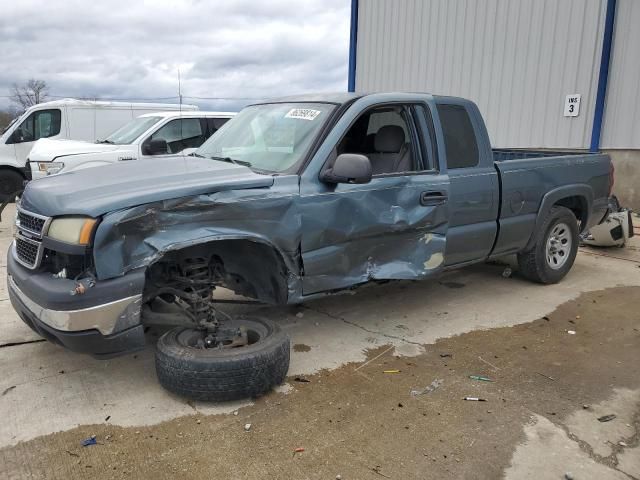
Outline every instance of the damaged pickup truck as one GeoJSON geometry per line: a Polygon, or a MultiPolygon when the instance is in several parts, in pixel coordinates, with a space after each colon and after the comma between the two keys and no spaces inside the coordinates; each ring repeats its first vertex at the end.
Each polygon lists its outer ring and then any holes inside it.
{"type": "Polygon", "coordinates": [[[172,326],[157,342],[156,369],[160,382],[167,390],[193,398],[223,400],[261,394],[284,380],[289,364],[289,338],[277,324],[260,318],[227,316],[215,305],[219,286],[266,304],[296,304],[371,281],[432,278],[447,270],[510,254],[518,255],[521,276],[546,285],[560,281],[571,268],[577,253],[579,234],[604,219],[614,176],[607,155],[493,150],[478,108],[468,100],[424,94],[382,93],[309,95],[274,100],[246,107],[189,157],[153,159],[73,172],[29,182],[17,207],[16,236],[8,258],[8,287],[12,304],[26,324],[46,338],[75,351],[107,357],[143,348],[146,325],[172,326]]]}

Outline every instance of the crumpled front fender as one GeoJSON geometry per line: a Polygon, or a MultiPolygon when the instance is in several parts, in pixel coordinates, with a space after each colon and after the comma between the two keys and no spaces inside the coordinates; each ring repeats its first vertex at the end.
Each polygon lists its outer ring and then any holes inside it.
{"type": "Polygon", "coordinates": [[[289,274],[288,284],[289,298],[299,295],[299,255],[301,218],[293,195],[275,195],[267,189],[228,191],[152,203],[110,213],[104,216],[97,230],[94,243],[94,257],[97,276],[100,280],[121,276],[134,269],[148,266],[169,252],[204,243],[220,240],[247,240],[268,245],[279,254],[289,274]]]}

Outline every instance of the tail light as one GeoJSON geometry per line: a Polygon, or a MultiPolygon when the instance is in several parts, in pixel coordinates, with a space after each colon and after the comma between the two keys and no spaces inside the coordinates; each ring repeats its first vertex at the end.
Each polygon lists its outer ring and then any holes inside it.
{"type": "Polygon", "coordinates": [[[609,179],[609,187],[608,196],[611,196],[613,189],[615,181],[614,178],[615,169],[612,161],[610,159],[609,179]]]}

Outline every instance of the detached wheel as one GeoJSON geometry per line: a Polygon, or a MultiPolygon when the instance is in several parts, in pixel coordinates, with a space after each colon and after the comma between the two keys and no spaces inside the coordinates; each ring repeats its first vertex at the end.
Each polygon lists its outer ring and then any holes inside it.
{"type": "Polygon", "coordinates": [[[573,265],[577,253],[579,242],[579,235],[577,219],[571,210],[565,207],[556,206],[551,208],[540,229],[536,234],[537,238],[534,246],[531,250],[518,254],[518,261],[520,272],[525,278],[539,283],[548,284],[556,283],[566,276],[573,265]]]}
{"type": "Polygon", "coordinates": [[[227,401],[258,396],[283,382],[289,367],[290,351],[290,339],[275,323],[265,319],[253,317],[225,321],[220,327],[221,333],[243,331],[243,341],[227,340],[210,347],[211,340],[206,331],[178,327],[166,333],[158,340],[156,355],[156,371],[160,383],[165,389],[182,396],[197,400],[218,401],[227,401]]]}

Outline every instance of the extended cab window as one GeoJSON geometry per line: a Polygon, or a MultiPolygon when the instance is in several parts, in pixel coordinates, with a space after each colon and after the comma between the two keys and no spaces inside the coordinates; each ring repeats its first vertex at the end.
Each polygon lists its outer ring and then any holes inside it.
{"type": "Polygon", "coordinates": [[[467,111],[463,106],[455,105],[439,104],[437,108],[443,130],[448,168],[452,169],[473,167],[479,164],[479,152],[475,134],[472,123],[467,111]]]}
{"type": "Polygon", "coordinates": [[[19,143],[35,141],[41,138],[48,138],[59,134],[61,126],[61,112],[58,108],[33,112],[19,125],[12,135],[8,143],[19,143]]]}
{"type": "Polygon", "coordinates": [[[361,115],[349,129],[337,147],[337,154],[350,153],[356,153],[366,155],[371,162],[373,175],[380,175],[420,170],[419,161],[415,145],[412,141],[410,117],[408,107],[403,105],[391,105],[372,108],[361,115]]]}
{"type": "Polygon", "coordinates": [[[184,119],[178,119],[170,121],[151,136],[150,139],[164,139],[167,143],[168,153],[177,153],[187,148],[197,148],[204,142],[205,138],[200,120],[197,118],[186,118],[184,119]]]}

